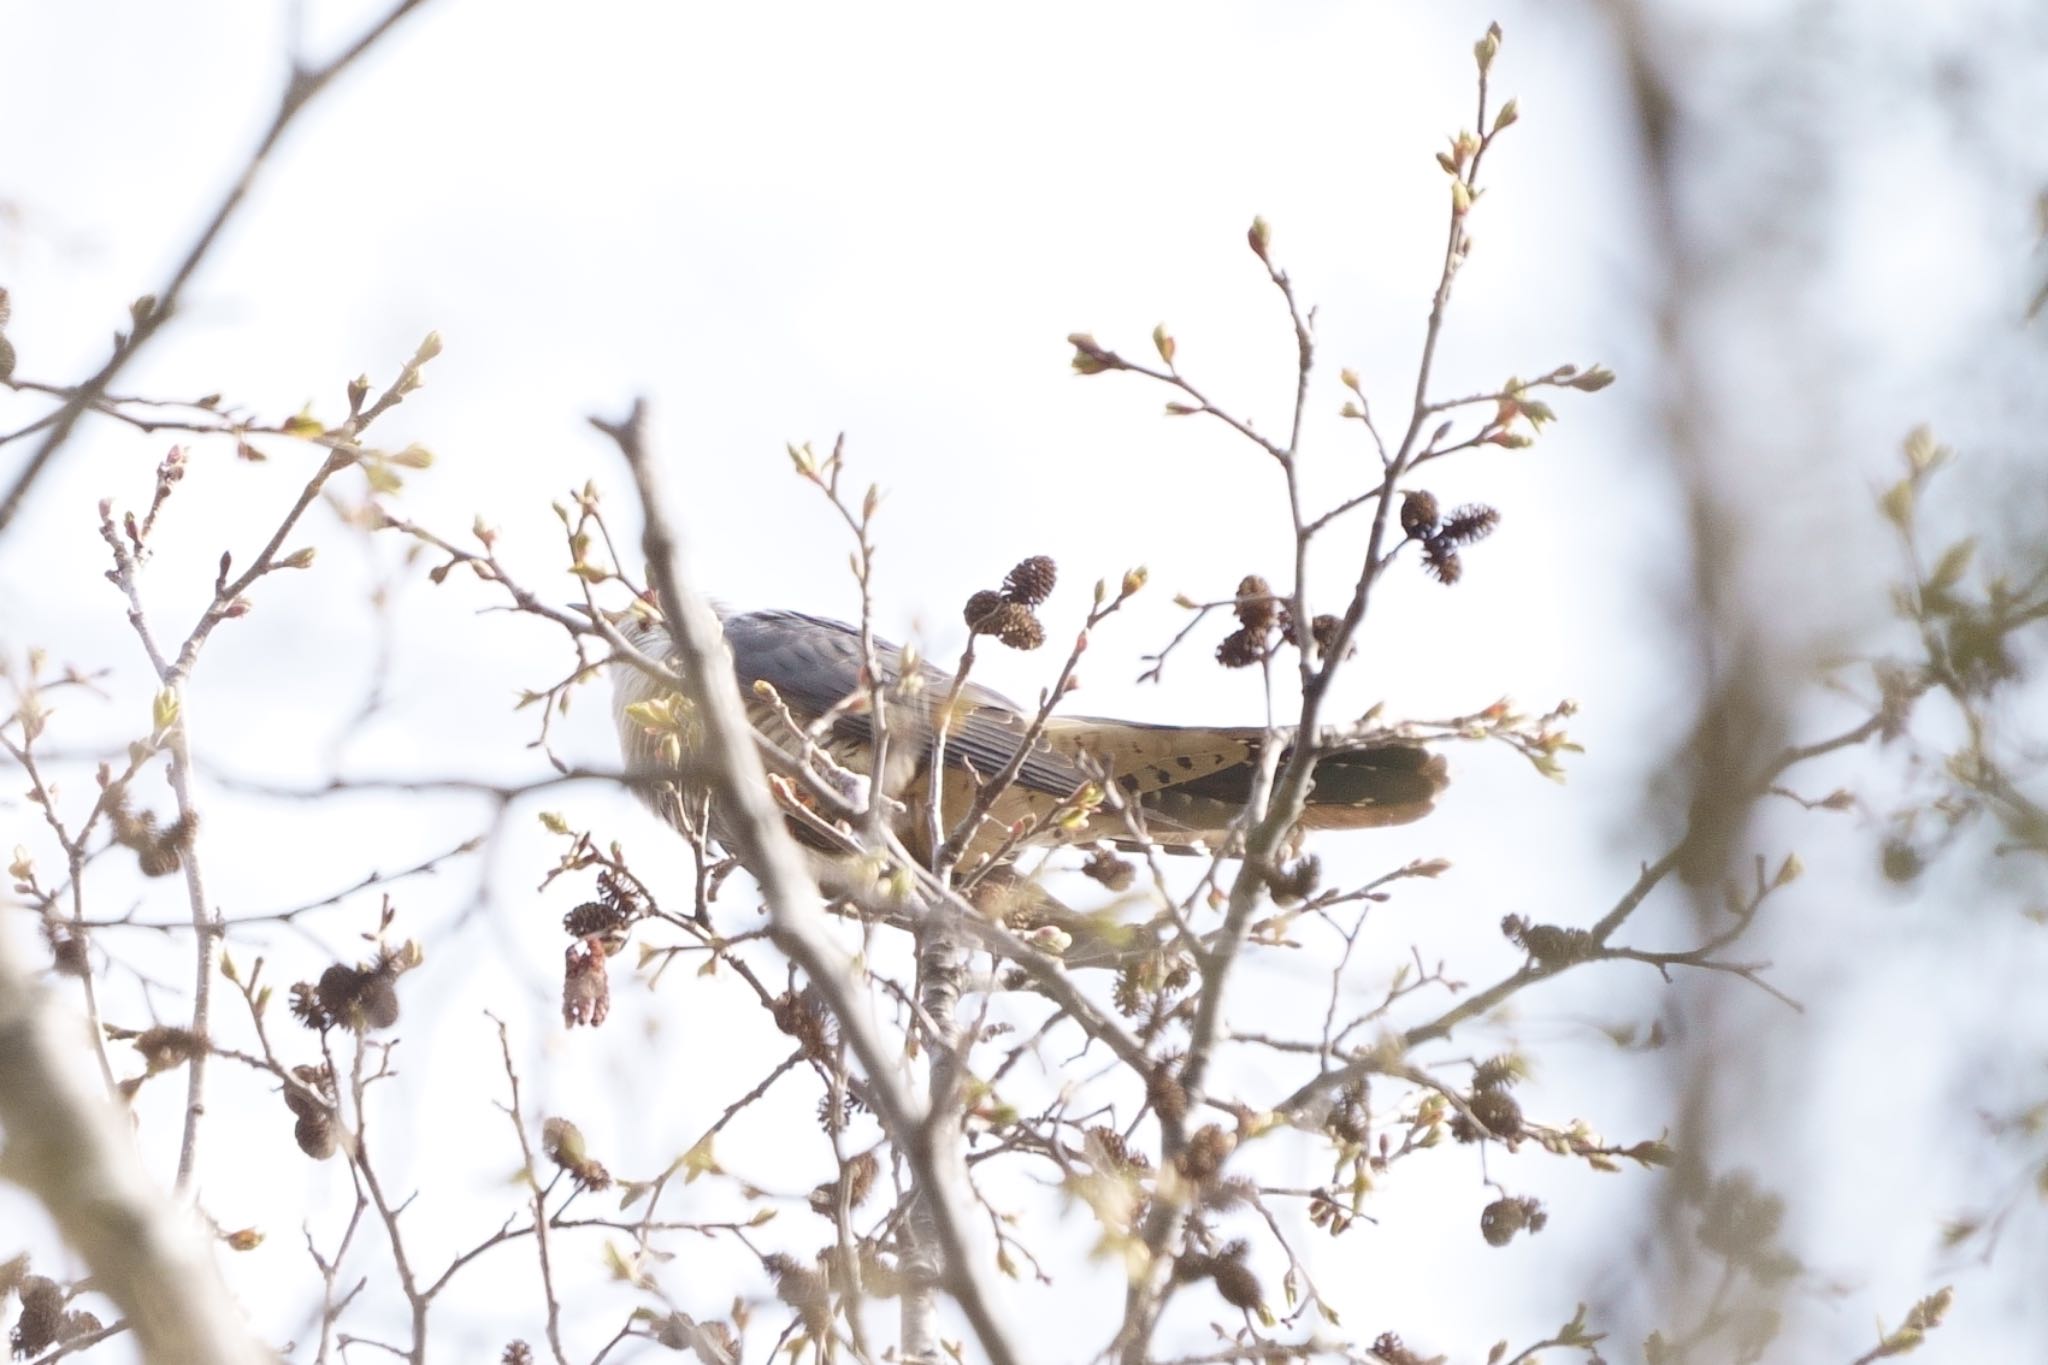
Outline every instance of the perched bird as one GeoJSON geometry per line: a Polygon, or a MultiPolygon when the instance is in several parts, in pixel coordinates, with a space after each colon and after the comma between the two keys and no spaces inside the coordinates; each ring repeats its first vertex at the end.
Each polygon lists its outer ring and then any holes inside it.
{"type": "MultiPolygon", "coordinates": [[[[1092,782],[1113,782],[1133,809],[1147,841],[1171,849],[1220,846],[1250,797],[1267,731],[1257,727],[1191,727],[1055,714],[966,847],[965,867],[998,850],[1023,822],[1033,830],[1024,845],[1101,840],[1134,843],[1131,820],[1105,801],[1077,811],[1074,797],[1092,782]]],[[[787,610],[720,612],[725,641],[754,726],[786,749],[796,748],[788,719],[817,732],[816,746],[843,768],[873,780],[873,737],[858,632],[847,624],[787,610]],[[768,683],[774,698],[762,696],[757,683],[768,683]]],[[[1353,829],[1407,823],[1428,813],[1447,780],[1443,759],[1415,743],[1384,741],[1337,748],[1319,761],[1301,826],[1310,829],[1353,829]]],[[[898,647],[876,640],[876,657],[890,689],[887,763],[879,785],[901,808],[892,823],[915,856],[931,856],[928,815],[939,718],[952,690],[953,677],[929,664],[918,664],[912,686],[900,686],[898,647]]],[[[969,812],[979,788],[1012,762],[1030,727],[1032,714],[990,689],[970,682],[961,689],[945,734],[939,780],[946,828],[969,812]]],[[[681,746],[663,748],[676,732],[650,725],[638,704],[659,701],[665,690],[645,672],[624,662],[614,664],[615,706],[626,761],[635,771],[659,770],[672,764],[681,746]]],[[[702,785],[690,779],[686,748],[677,784],[647,797],[665,817],[680,824],[682,804],[702,801],[702,785]]],[[[658,621],[627,617],[626,634],[646,654],[668,660],[670,641],[658,621]]],[[[800,841],[829,850],[819,831],[792,824],[800,841]]]]}

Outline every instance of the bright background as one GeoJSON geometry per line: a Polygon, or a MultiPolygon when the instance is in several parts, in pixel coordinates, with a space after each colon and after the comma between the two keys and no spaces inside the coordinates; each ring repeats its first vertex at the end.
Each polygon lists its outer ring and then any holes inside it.
{"type": "MultiPolygon", "coordinates": [[[[1150,719],[1258,720],[1257,679],[1208,665],[1206,629],[1153,688],[1131,681],[1182,620],[1172,596],[1222,597],[1249,571],[1283,579],[1289,551],[1277,472],[1219,426],[1158,416],[1165,393],[1124,376],[1073,377],[1063,336],[1080,329],[1136,357],[1164,319],[1185,370],[1230,409],[1282,428],[1293,377],[1286,317],[1242,240],[1255,212],[1319,322],[1311,490],[1334,501],[1376,468],[1334,379],[1356,369],[1386,426],[1399,428],[1443,237],[1446,184],[1431,154],[1471,118],[1471,43],[1493,18],[1507,30],[1494,88],[1523,112],[1488,164],[1435,392],[1472,393],[1567,362],[1613,366],[1613,390],[1555,398],[1563,420],[1532,449],[1444,461],[1425,480],[1447,505],[1483,498],[1505,515],[1454,591],[1403,571],[1381,593],[1339,710],[1443,718],[1510,695],[1534,709],[1577,698],[1571,785],[1551,786],[1504,749],[1454,749],[1456,786],[1428,825],[1323,845],[1334,881],[1442,855],[1456,871],[1399,893],[1368,940],[1388,974],[1414,947],[1479,985],[1517,965],[1499,918],[1590,924],[1675,834],[1683,790],[1659,779],[1692,729],[1705,677],[1691,529],[1702,496],[1743,530],[1717,574],[1753,604],[1783,675],[1882,638],[1892,550],[1870,505],[1906,429],[1927,420],[2003,478],[2024,467],[2040,349],[2021,329],[2042,94],[2023,77],[2042,37],[2027,7],[1878,5],[1857,23],[1820,5],[1655,6],[1648,41],[1684,101],[1674,201],[1655,198],[1614,16],[1600,6],[708,6],[436,2],[304,115],[165,335],[116,387],[340,419],[347,379],[385,381],[430,329],[447,349],[376,438],[435,450],[398,507],[457,539],[480,514],[530,583],[568,598],[551,502],[595,478],[630,531],[623,469],[585,419],[648,396],[694,582],[733,603],[856,611],[837,522],[790,474],[784,443],[847,436],[853,478],[885,490],[880,624],[946,660],[960,647],[959,604],[1028,553],[1054,555],[1064,576],[1048,620],[1077,618],[1091,581],[1145,563],[1153,586],[1095,642],[1078,709],[1150,719]],[[1676,280],[1693,303],[1661,350],[1659,307],[1676,280]]],[[[1802,1359],[1847,1358],[1940,1282],[1963,1288],[1941,1358],[2027,1358],[2048,1320],[1999,1286],[2041,1239],[2022,1214],[1988,1271],[1943,1262],[1936,1221],[2024,1176],[1968,1123],[1981,1063],[2020,1089],[2038,1081],[2038,1030],[2008,1010],[2044,966],[2041,942],[1876,879],[1870,818],[1771,815],[1750,837],[1773,864],[1796,844],[1813,871],[1752,950],[1811,1011],[1800,1017],[1728,977],[1666,988],[1649,969],[1602,968],[1529,993],[1449,1055],[1523,1044],[1539,1059],[1530,1111],[1632,1142],[1675,1124],[1675,1091],[1724,1037],[1738,1086],[1707,1159],[1796,1196],[1788,1237],[1810,1267],[1785,1342],[1802,1359]],[[1661,1017],[1677,1053],[1618,1049],[1603,1030],[1661,1017]]],[[[265,581],[253,615],[216,635],[188,703],[212,790],[200,856],[229,916],[283,908],[443,851],[490,823],[480,800],[378,789],[302,803],[235,788],[413,776],[530,780],[546,771],[511,697],[568,669],[562,643],[457,576],[436,590],[391,540],[362,541],[316,513],[317,570],[265,581]]],[[[534,1113],[570,1113],[616,1171],[657,1171],[778,1054],[730,983],[670,979],[600,1031],[562,1032],[552,998],[571,886],[532,890],[559,849],[532,816],[553,808],[680,872],[657,825],[616,794],[586,786],[519,803],[482,860],[394,891],[429,963],[404,983],[403,1076],[385,1097],[386,1180],[423,1192],[406,1222],[435,1262],[497,1226],[514,1157],[487,1007],[512,1022],[534,1113]]],[[[158,287],[244,157],[283,79],[289,10],[258,3],[41,5],[0,3],[0,264],[22,376],[60,383],[93,371],[130,298],[158,287]]],[[[1466,1147],[1402,1169],[1366,1224],[1335,1243],[1303,1231],[1316,1279],[1363,1341],[1386,1329],[1460,1360],[1540,1336],[1592,1299],[1629,1350],[1662,1316],[1639,1261],[1657,1241],[1654,1175],[1596,1176],[1538,1154],[1492,1155],[1488,1174],[1549,1205],[1549,1230],[1496,1252],[1477,1238],[1481,1159],[1466,1147]]],[[[151,689],[105,568],[95,504],[144,505],[166,440],[100,422],[81,432],[0,546],[0,642],[112,673],[108,703],[68,703],[49,742],[78,755],[137,730],[151,689]]],[[[262,1114],[213,1123],[201,1199],[219,1224],[269,1233],[231,1269],[275,1339],[304,1332],[302,1209],[325,1238],[350,1199],[343,1168],[279,1155],[286,1117],[253,1078],[219,1069],[220,1107],[262,1114]]],[[[200,444],[150,570],[151,609],[174,627],[202,604],[221,549],[251,554],[308,473],[307,454],[278,441],[264,466],[200,444]]],[[[442,1309],[457,1359],[538,1333],[530,1249],[510,1248],[442,1309]]],[[[1114,1279],[1070,1267],[1053,1297],[1023,1288],[1010,1310],[1057,1359],[1104,1339],[1114,1279]]],[[[812,1147],[807,1093],[735,1127],[728,1168],[773,1191],[801,1194],[823,1174],[784,1169],[778,1124],[812,1147]]],[[[259,935],[277,983],[310,976],[374,922],[374,894],[337,916],[259,935]]],[[[684,1242],[663,1283],[702,1317],[760,1279],[727,1242],[684,1242]]],[[[1322,970],[1269,970],[1247,982],[1233,1023],[1278,1031],[1322,970]]],[[[605,698],[592,693],[558,736],[570,760],[613,762],[605,698]]],[[[178,916],[177,887],[108,877],[100,913],[178,916]]],[[[154,1006],[177,1017],[182,959],[138,929],[107,943],[163,970],[154,1006]]],[[[357,32],[372,7],[326,3],[303,14],[314,54],[357,32]]],[[[1005,654],[983,679],[1031,697],[1055,661],[1005,654]]],[[[1674,894],[1632,941],[1674,947],[1692,930],[1674,894]]],[[[169,1135],[182,1088],[144,1090],[144,1133],[169,1135]]],[[[1800,739],[1844,729],[1848,709],[1790,705],[1800,739]]],[[[1318,563],[1328,610],[1364,522],[1318,563]]],[[[1039,1247],[1056,1264],[1090,1240],[1080,1215],[1039,1247]]],[[[33,1209],[1,1192],[0,1226],[44,1237],[33,1209]]],[[[0,817],[33,847],[38,813],[10,795],[0,817]]],[[[601,1312],[576,1327],[586,1357],[618,1320],[601,1312]]],[[[1200,1347],[1199,1311],[1168,1344],[1200,1347]]]]}

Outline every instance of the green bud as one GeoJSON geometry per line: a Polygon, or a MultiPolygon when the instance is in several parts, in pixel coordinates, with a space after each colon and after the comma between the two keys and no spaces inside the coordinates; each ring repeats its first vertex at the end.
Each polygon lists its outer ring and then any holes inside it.
{"type": "Polygon", "coordinates": [[[1499,50],[1502,39],[1502,32],[1498,23],[1492,23],[1489,27],[1484,37],[1475,44],[1474,52],[1479,70],[1483,73],[1488,71],[1499,50]]]}
{"type": "Polygon", "coordinates": [[[1167,332],[1166,325],[1162,322],[1155,326],[1152,335],[1155,347],[1163,362],[1170,367],[1173,365],[1176,349],[1175,339],[1167,332]]]}

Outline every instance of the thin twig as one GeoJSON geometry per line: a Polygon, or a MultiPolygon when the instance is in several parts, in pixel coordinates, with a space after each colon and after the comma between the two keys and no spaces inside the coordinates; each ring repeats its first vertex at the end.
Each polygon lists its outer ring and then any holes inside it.
{"type": "Polygon", "coordinates": [[[514,1126],[522,1156],[522,1174],[528,1189],[534,1235],[546,1307],[546,1335],[558,1365],[569,1365],[561,1337],[561,1304],[554,1285],[544,1190],[534,1170],[534,1156],[520,1104],[520,1081],[511,1053],[508,1028],[503,1021],[493,1016],[501,1044],[501,1051],[510,1093],[506,1111],[514,1126]]]}
{"type": "Polygon", "coordinates": [[[0,501],[0,533],[4,531],[21,509],[33,485],[70,438],[79,417],[103,399],[108,387],[175,312],[186,288],[249,193],[267,161],[300,111],[425,0],[401,0],[326,65],[310,70],[300,66],[292,70],[270,123],[241,171],[165,285],[134,308],[132,329],[95,374],[71,391],[36,450],[0,501]]]}

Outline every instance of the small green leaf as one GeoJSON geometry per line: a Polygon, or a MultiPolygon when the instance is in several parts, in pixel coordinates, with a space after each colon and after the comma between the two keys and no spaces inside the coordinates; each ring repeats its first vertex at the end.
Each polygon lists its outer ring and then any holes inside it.
{"type": "Polygon", "coordinates": [[[1915,505],[1916,491],[1911,477],[1895,483],[1882,497],[1880,504],[1884,515],[1897,526],[1903,529],[1910,525],[1915,505]]]}
{"type": "Polygon", "coordinates": [[[1911,430],[1905,440],[1903,450],[1909,468],[1916,474],[1924,474],[1949,460],[1953,453],[1951,449],[1936,442],[1930,428],[1923,424],[1911,430]]]}
{"type": "Polygon", "coordinates": [[[1772,888],[1776,889],[1787,885],[1796,880],[1803,872],[1803,864],[1795,853],[1788,853],[1773,879],[1772,888]]]}
{"type": "Polygon", "coordinates": [[[708,1133],[683,1155],[680,1162],[684,1175],[684,1183],[689,1184],[703,1174],[722,1174],[722,1169],[717,1163],[713,1149],[713,1139],[708,1133]]]}
{"type": "Polygon", "coordinates": [[[1943,554],[1929,578],[1928,585],[1932,590],[1944,592],[1956,586],[1967,571],[1974,555],[1976,540],[1972,537],[1952,545],[1943,554]]]}
{"type": "Polygon", "coordinates": [[[180,714],[180,699],[174,688],[164,688],[155,695],[152,706],[152,722],[154,731],[159,734],[166,732],[177,722],[180,714]]]}

